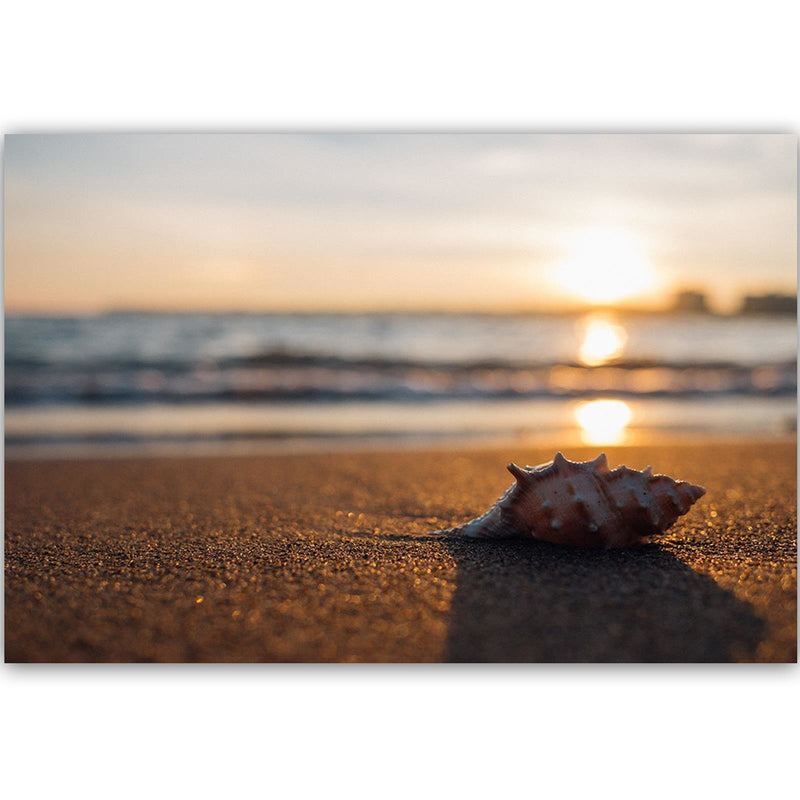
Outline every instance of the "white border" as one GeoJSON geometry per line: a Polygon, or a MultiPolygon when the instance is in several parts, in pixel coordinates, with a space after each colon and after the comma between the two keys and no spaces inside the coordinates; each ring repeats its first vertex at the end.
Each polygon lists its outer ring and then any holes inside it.
{"type": "MultiPolygon", "coordinates": [[[[794,786],[799,692],[797,666],[669,667],[359,667],[341,666],[5,667],[0,668],[2,784],[10,797],[295,796],[505,796],[521,794],[556,797],[779,796],[794,786]]],[[[2,131],[44,130],[419,129],[798,131],[797,42],[788,2],[760,2],[757,7],[715,2],[432,3],[395,4],[367,2],[208,5],[146,2],[128,6],[95,2],[17,4],[4,12],[2,58],[2,131]]]]}

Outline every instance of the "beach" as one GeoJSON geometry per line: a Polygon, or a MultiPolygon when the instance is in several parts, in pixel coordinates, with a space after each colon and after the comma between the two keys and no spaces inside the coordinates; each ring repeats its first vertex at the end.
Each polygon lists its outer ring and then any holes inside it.
{"type": "MultiPolygon", "coordinates": [[[[506,463],[536,464],[551,459],[555,448],[508,448],[227,457],[14,461],[6,462],[5,597],[5,659],[14,662],[787,662],[796,661],[796,443],[790,440],[605,448],[612,466],[644,467],[705,486],[708,493],[661,538],[626,550],[580,550],[530,541],[497,542],[430,539],[425,534],[481,514],[510,484],[506,463]]],[[[600,448],[572,448],[564,454],[573,461],[594,457],[600,448]]]]}

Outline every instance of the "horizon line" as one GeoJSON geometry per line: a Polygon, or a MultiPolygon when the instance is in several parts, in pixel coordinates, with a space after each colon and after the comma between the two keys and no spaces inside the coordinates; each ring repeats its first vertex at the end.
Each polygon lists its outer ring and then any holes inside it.
{"type": "MultiPolygon", "coordinates": [[[[90,309],[65,308],[61,309],[41,308],[5,309],[5,317],[90,317],[136,315],[239,315],[245,316],[272,315],[452,315],[518,316],[527,315],[553,316],[595,313],[609,313],[651,315],[691,314],[726,317],[754,315],[758,313],[787,315],[791,312],[777,310],[760,312],[744,310],[741,306],[725,312],[713,308],[699,309],[681,309],[673,306],[661,307],[639,306],[616,306],[609,303],[555,308],[527,307],[494,308],[482,307],[359,307],[355,308],[321,307],[208,308],[204,307],[191,308],[147,307],[127,306],[90,309]]],[[[781,293],[780,297],[797,298],[797,294],[781,293]]]]}

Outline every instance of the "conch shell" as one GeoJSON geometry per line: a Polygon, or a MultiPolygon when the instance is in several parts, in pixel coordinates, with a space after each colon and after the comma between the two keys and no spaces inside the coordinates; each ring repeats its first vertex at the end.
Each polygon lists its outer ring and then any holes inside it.
{"type": "Polygon", "coordinates": [[[552,461],[538,466],[522,468],[513,463],[506,466],[516,481],[485,514],[462,525],[435,533],[439,535],[478,538],[500,538],[527,537],[572,546],[613,548],[631,545],[646,537],[664,532],[706,492],[704,488],[663,475],[653,474],[651,466],[640,472],[623,466],[610,471],[605,453],[588,462],[570,462],[559,451],[552,461]]]}

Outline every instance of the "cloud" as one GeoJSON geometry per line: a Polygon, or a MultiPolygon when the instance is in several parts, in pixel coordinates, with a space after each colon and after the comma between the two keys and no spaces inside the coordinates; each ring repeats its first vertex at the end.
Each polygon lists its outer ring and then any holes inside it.
{"type": "MultiPolygon", "coordinates": [[[[29,303],[70,264],[83,263],[86,279],[68,301],[75,302],[79,290],[96,305],[131,282],[120,270],[176,270],[182,275],[197,261],[197,281],[206,281],[201,263],[307,264],[301,275],[281,274],[281,297],[302,299],[308,280],[330,279],[334,265],[355,264],[369,277],[374,298],[395,296],[398,264],[414,273],[421,287],[431,280],[425,262],[470,263],[469,279],[453,286],[453,299],[482,296],[473,265],[481,260],[495,273],[505,263],[510,276],[526,258],[535,274],[560,256],[561,242],[573,231],[604,226],[629,229],[645,239],[660,268],[680,273],[702,266],[712,283],[725,281],[749,268],[763,270],[764,281],[792,285],[795,268],[796,137],[783,135],[437,134],[134,135],[11,136],[6,138],[6,249],[7,300],[12,307],[23,282],[29,303]]],[[[232,292],[248,298],[248,270],[236,277],[232,292]]]]}

